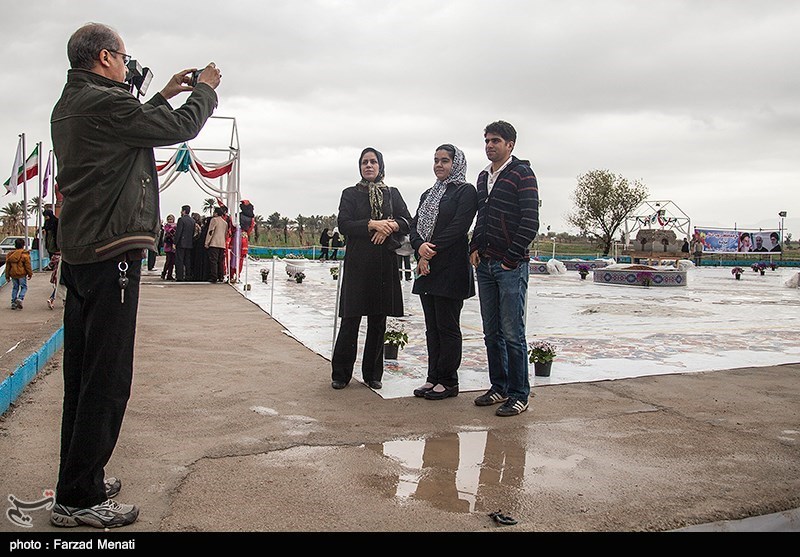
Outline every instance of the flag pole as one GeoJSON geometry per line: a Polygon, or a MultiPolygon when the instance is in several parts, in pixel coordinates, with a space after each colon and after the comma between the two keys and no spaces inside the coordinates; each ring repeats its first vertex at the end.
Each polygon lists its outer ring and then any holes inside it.
{"type": "MultiPolygon", "coordinates": [[[[39,271],[43,271],[43,266],[42,231],[42,212],[43,172],[38,170],[38,197],[36,223],[37,236],[38,242],[38,265],[39,271]]],[[[39,156],[39,160],[37,164],[41,165],[42,142],[41,141],[37,144],[39,156]]]]}
{"type": "Polygon", "coordinates": [[[22,171],[23,175],[23,202],[22,206],[23,214],[23,235],[25,243],[25,248],[26,250],[30,249],[28,238],[28,229],[27,206],[27,174],[26,167],[27,159],[25,154],[26,150],[25,133],[20,134],[22,138],[23,156],[23,167],[22,171]]]}

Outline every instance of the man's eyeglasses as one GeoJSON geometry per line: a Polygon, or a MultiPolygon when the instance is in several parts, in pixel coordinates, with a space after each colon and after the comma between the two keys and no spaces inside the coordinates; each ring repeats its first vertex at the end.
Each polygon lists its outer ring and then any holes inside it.
{"type": "Polygon", "coordinates": [[[124,53],[109,49],[105,49],[108,50],[108,51],[119,55],[122,56],[124,65],[128,66],[128,64],[132,58],[132,56],[124,53]]]}

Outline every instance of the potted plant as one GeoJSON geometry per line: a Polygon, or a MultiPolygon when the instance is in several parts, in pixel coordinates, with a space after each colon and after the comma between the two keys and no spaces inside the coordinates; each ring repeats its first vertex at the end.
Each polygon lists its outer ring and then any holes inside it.
{"type": "Polygon", "coordinates": [[[339,268],[337,267],[331,267],[329,270],[333,280],[338,280],[339,272],[339,268]]]}
{"type": "Polygon", "coordinates": [[[535,376],[550,377],[552,363],[557,354],[556,347],[553,343],[545,340],[538,340],[531,343],[528,350],[529,362],[534,364],[535,376]]]}
{"type": "Polygon", "coordinates": [[[268,268],[264,268],[260,270],[260,271],[262,282],[266,283],[268,280],[268,278],[270,271],[268,268]]]}
{"type": "Polygon", "coordinates": [[[766,264],[763,262],[756,262],[758,263],[753,263],[751,267],[752,268],[754,272],[759,272],[762,276],[765,274],[766,264]]]}
{"type": "Polygon", "coordinates": [[[303,279],[304,281],[305,276],[304,272],[300,271],[300,272],[295,273],[294,278],[297,283],[302,283],[303,279]]]}
{"type": "Polygon", "coordinates": [[[581,280],[585,280],[586,277],[591,269],[590,265],[581,263],[576,265],[576,269],[579,273],[581,277],[581,280]]]}
{"type": "Polygon", "coordinates": [[[387,321],[387,324],[384,336],[384,355],[385,359],[396,360],[398,355],[398,351],[404,347],[408,342],[408,336],[404,329],[403,323],[397,319],[389,317],[387,321]]]}
{"type": "Polygon", "coordinates": [[[774,262],[770,262],[769,265],[771,269],[771,270],[775,271],[777,269],[778,265],[778,264],[774,262]]]}
{"type": "Polygon", "coordinates": [[[736,266],[738,267],[734,267],[731,271],[731,273],[735,276],[736,280],[740,280],[741,276],[743,272],[743,268],[736,266]]]}

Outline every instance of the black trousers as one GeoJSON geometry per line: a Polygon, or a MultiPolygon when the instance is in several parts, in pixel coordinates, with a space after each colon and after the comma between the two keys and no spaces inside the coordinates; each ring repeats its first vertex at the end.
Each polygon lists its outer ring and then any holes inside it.
{"type": "MultiPolygon", "coordinates": [[[[357,343],[362,316],[342,318],[332,357],[332,380],[347,382],[351,380],[357,355],[357,343]]],[[[386,328],[386,315],[369,315],[367,319],[367,332],[362,359],[362,377],[364,381],[381,381],[383,372],[384,336],[386,328]]]]}
{"type": "Polygon", "coordinates": [[[179,246],[176,250],[176,281],[192,280],[192,268],[191,261],[193,248],[180,248],[179,246]]]}
{"type": "Polygon", "coordinates": [[[460,366],[462,354],[462,335],[460,325],[460,314],[463,307],[463,300],[431,295],[419,295],[424,314],[426,329],[426,340],[428,356],[428,371],[427,382],[452,387],[458,385],[458,370],[460,366]]]}
{"type": "Polygon", "coordinates": [[[118,261],[112,260],[82,265],[71,265],[62,261],[62,280],[67,289],[63,321],[64,335],[63,363],[64,395],[61,431],[60,462],[56,501],[61,504],[83,508],[99,504],[107,499],[104,484],[105,468],[117,443],[132,385],[134,347],[141,269],[141,251],[138,258],[128,261],[127,276],[129,280],[123,303],[120,294],[118,261]]]}
{"type": "Polygon", "coordinates": [[[216,282],[224,279],[225,273],[225,257],[224,248],[213,247],[209,247],[207,251],[208,251],[210,270],[210,275],[209,280],[212,282],[216,282]]]}
{"type": "Polygon", "coordinates": [[[148,254],[147,259],[147,267],[150,271],[154,270],[156,262],[157,254],[157,252],[152,250],[148,250],[147,253],[148,254]]]}

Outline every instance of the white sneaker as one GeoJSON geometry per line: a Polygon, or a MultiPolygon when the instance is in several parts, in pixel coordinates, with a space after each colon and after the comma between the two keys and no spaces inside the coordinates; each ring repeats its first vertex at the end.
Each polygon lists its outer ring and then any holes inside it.
{"type": "Polygon", "coordinates": [[[118,503],[110,498],[102,503],[88,508],[69,507],[61,504],[55,504],[51,512],[50,523],[58,527],[75,527],[81,525],[91,526],[97,528],[114,528],[129,525],[136,521],[140,510],[134,505],[126,505],[118,503]]]}

